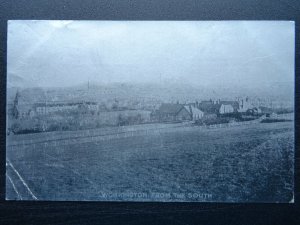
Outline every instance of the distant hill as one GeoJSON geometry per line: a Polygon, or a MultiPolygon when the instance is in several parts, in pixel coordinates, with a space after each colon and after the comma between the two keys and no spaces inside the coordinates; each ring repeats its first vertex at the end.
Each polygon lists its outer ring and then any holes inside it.
{"type": "MultiPolygon", "coordinates": [[[[164,85],[145,83],[139,84],[117,83],[113,83],[109,84],[90,84],[89,86],[86,84],[72,87],[60,88],[19,88],[20,95],[24,101],[29,102],[58,101],[94,101],[98,102],[118,100],[137,100],[141,101],[146,100],[154,100],[164,102],[189,102],[197,100],[216,99],[235,99],[236,97],[247,96],[255,98],[270,98],[274,100],[287,101],[293,102],[293,98],[286,95],[286,93],[291,93],[291,87],[286,86],[284,85],[271,88],[270,89],[252,90],[251,87],[247,88],[234,87],[229,89],[221,86],[217,86],[213,89],[194,85],[184,84],[162,84],[164,85]],[[271,90],[273,93],[269,93],[271,90]]],[[[8,102],[13,101],[18,88],[8,88],[7,96],[8,102]]]]}

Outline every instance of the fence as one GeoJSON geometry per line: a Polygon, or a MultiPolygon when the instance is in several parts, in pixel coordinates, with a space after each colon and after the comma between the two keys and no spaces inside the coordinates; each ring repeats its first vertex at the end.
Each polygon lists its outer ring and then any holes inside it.
{"type": "Polygon", "coordinates": [[[265,115],[257,119],[249,121],[241,122],[235,122],[223,124],[219,124],[198,126],[190,126],[193,124],[190,122],[174,124],[151,124],[119,127],[103,128],[90,130],[74,131],[57,132],[41,133],[22,135],[15,135],[9,138],[7,142],[7,147],[10,148],[33,146],[34,148],[39,147],[54,147],[64,145],[78,144],[85,143],[94,142],[124,138],[136,136],[145,136],[153,134],[159,134],[162,132],[170,132],[179,130],[202,129],[209,129],[230,127],[248,125],[258,123],[265,119],[265,115]]]}
{"type": "Polygon", "coordinates": [[[73,131],[40,133],[21,135],[14,135],[7,138],[7,147],[22,147],[30,145],[36,145],[40,146],[41,145],[45,147],[50,146],[54,146],[74,144],[91,142],[107,140],[130,137],[135,136],[142,136],[150,134],[160,133],[161,131],[172,130],[178,128],[187,127],[192,123],[180,123],[176,124],[150,124],[130,126],[104,128],[89,130],[73,131]]]}
{"type": "Polygon", "coordinates": [[[262,116],[257,119],[248,121],[240,122],[233,122],[220,124],[206,125],[202,126],[207,129],[217,128],[221,128],[230,127],[239,126],[255,124],[259,123],[264,119],[267,117],[264,115],[262,116]]]}

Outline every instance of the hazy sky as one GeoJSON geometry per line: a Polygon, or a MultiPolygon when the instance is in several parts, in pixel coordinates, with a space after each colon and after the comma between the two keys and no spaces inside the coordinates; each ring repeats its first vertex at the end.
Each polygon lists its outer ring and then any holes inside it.
{"type": "Polygon", "coordinates": [[[266,21],[257,22],[233,21],[224,22],[201,21],[61,21],[8,21],[8,86],[21,86],[25,87],[38,86],[70,86],[85,83],[89,80],[93,83],[126,82],[144,83],[149,82],[191,83],[196,85],[209,87],[217,84],[229,87],[240,86],[261,87],[275,83],[287,83],[293,86],[294,80],[294,23],[287,21],[276,22],[266,21]]]}

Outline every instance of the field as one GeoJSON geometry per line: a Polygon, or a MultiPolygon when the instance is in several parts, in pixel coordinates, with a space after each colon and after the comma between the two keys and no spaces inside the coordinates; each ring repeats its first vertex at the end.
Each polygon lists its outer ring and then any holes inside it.
{"type": "Polygon", "coordinates": [[[161,127],[157,129],[153,126],[145,131],[141,129],[122,128],[120,135],[110,131],[97,131],[74,133],[69,132],[67,139],[57,137],[64,137],[64,133],[46,134],[19,135],[8,137],[7,154],[6,198],[10,200],[14,199],[33,200],[101,200],[108,201],[112,200],[145,201],[198,201],[255,202],[292,202],[294,185],[294,122],[279,122],[277,123],[254,124],[242,126],[208,129],[202,129],[196,126],[161,127]]]}

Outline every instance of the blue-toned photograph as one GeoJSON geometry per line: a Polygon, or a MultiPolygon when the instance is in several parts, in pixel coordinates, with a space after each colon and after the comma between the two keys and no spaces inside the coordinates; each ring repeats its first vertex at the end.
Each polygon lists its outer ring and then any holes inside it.
{"type": "Polygon", "coordinates": [[[295,24],[291,21],[84,21],[46,20],[9,20],[8,24],[7,63],[6,150],[6,200],[95,201],[184,202],[283,203],[294,203],[294,156],[295,24]]]}

